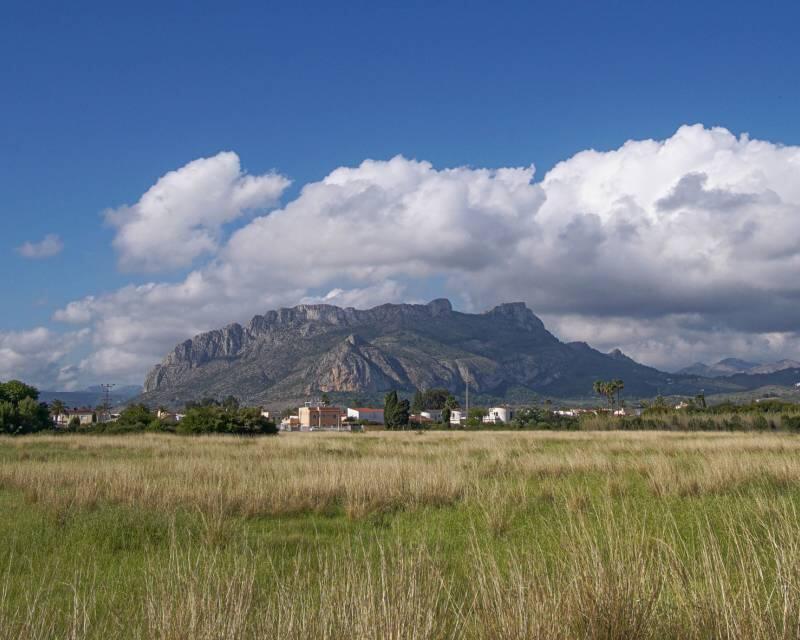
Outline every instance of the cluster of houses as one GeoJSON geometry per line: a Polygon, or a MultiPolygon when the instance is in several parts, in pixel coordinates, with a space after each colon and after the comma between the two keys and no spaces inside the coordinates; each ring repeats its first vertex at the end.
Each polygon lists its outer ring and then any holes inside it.
{"type": "MultiPolygon", "coordinates": [[[[599,409],[595,408],[591,409],[583,408],[569,408],[571,409],[555,410],[554,409],[553,414],[567,417],[578,417],[582,415],[607,415],[610,411],[607,409],[599,409]]],[[[642,408],[626,407],[621,407],[613,411],[613,415],[618,416],[638,416],[642,414],[642,408]]]]}
{"type": "MultiPolygon", "coordinates": [[[[283,431],[348,431],[359,430],[384,424],[384,408],[364,407],[345,407],[331,406],[316,402],[309,402],[298,409],[298,413],[281,419],[278,428],[283,431]]],[[[514,417],[514,411],[510,406],[491,407],[483,418],[483,422],[489,424],[509,423],[514,417]]],[[[410,424],[424,426],[442,422],[443,410],[426,410],[410,416],[410,424]]],[[[466,412],[456,409],[451,411],[449,421],[451,425],[463,425],[466,421],[466,412]]],[[[274,417],[268,410],[261,413],[268,418],[274,417]]]]}

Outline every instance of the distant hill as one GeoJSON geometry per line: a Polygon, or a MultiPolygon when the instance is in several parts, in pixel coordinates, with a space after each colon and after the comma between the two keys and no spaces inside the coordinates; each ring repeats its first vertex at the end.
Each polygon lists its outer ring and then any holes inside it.
{"type": "MultiPolygon", "coordinates": [[[[98,384],[79,391],[58,391],[50,390],[40,391],[39,397],[40,401],[49,403],[56,399],[61,400],[67,407],[95,407],[103,403],[103,394],[102,389],[98,384]]],[[[110,400],[112,405],[122,404],[142,393],[142,387],[138,385],[125,385],[119,387],[115,387],[110,394],[110,400]]]]}
{"type": "Polygon", "coordinates": [[[418,388],[443,387],[462,395],[468,378],[475,397],[499,400],[529,398],[536,394],[559,398],[591,397],[594,379],[620,378],[625,381],[625,395],[638,397],[694,392],[701,388],[727,390],[735,386],[728,383],[698,382],[696,376],[675,376],[635,362],[618,350],[605,354],[582,342],[564,343],[548,332],[539,318],[522,302],[502,304],[482,314],[457,313],[446,299],[438,299],[426,305],[388,304],[367,310],[321,305],[302,305],[255,316],[246,327],[236,324],[205,333],[177,345],[147,376],[142,400],[154,405],[181,406],[184,402],[207,396],[220,398],[231,394],[248,404],[280,405],[296,402],[324,392],[358,394],[375,398],[390,388],[410,392],[418,388]]]}
{"type": "Polygon", "coordinates": [[[698,362],[675,373],[681,375],[695,375],[713,378],[730,376],[738,374],[769,374],[789,369],[800,368],[800,362],[786,359],[771,363],[755,363],[733,358],[727,358],[711,365],[698,362]]]}

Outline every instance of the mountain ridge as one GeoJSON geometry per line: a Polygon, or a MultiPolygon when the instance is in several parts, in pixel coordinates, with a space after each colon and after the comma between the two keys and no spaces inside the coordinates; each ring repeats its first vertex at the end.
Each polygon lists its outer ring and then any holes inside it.
{"type": "Polygon", "coordinates": [[[769,363],[757,363],[729,357],[710,365],[700,362],[694,363],[677,371],[676,374],[683,375],[697,375],[712,378],[728,377],[740,374],[756,375],[777,373],[789,369],[800,368],[800,362],[789,359],[784,359],[769,363]]]}
{"type": "Polygon", "coordinates": [[[626,393],[641,397],[670,392],[693,392],[697,386],[694,377],[675,376],[634,361],[617,349],[606,355],[583,342],[562,343],[523,302],[506,302],[477,315],[454,310],[447,299],[437,299],[425,304],[386,304],[368,309],[343,308],[325,304],[299,305],[254,316],[245,326],[236,322],[182,341],[146,375],[143,400],[174,405],[207,395],[218,397],[233,394],[249,404],[265,404],[296,401],[324,392],[376,394],[391,389],[410,391],[419,388],[443,387],[459,394],[468,380],[474,393],[501,400],[512,394],[541,394],[554,397],[591,396],[593,380],[618,376],[626,381],[626,393]]]}

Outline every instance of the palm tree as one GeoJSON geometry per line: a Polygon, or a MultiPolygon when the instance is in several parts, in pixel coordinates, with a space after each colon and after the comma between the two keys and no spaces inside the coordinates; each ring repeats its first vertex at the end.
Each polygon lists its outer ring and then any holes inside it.
{"type": "Polygon", "coordinates": [[[66,408],[63,402],[59,399],[54,399],[50,404],[50,412],[54,422],[57,422],[60,415],[64,414],[66,408]]]}
{"type": "Polygon", "coordinates": [[[593,384],[593,390],[599,395],[608,399],[608,393],[609,383],[601,380],[596,380],[593,384]]]}
{"type": "Polygon", "coordinates": [[[621,407],[620,395],[622,390],[624,389],[624,381],[621,379],[616,379],[612,381],[615,388],[617,399],[617,405],[621,407]]]}
{"type": "Polygon", "coordinates": [[[593,390],[597,395],[601,396],[605,396],[604,389],[604,382],[600,380],[595,380],[593,384],[593,390]]]}

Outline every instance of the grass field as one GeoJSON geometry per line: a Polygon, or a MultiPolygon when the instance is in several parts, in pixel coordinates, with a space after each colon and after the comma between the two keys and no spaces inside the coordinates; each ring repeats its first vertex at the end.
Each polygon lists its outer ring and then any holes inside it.
{"type": "Polygon", "coordinates": [[[800,438],[790,434],[605,432],[291,434],[268,438],[133,436],[43,436],[0,439],[0,638],[158,638],[163,639],[284,638],[798,638],[800,630],[800,438]]]}

